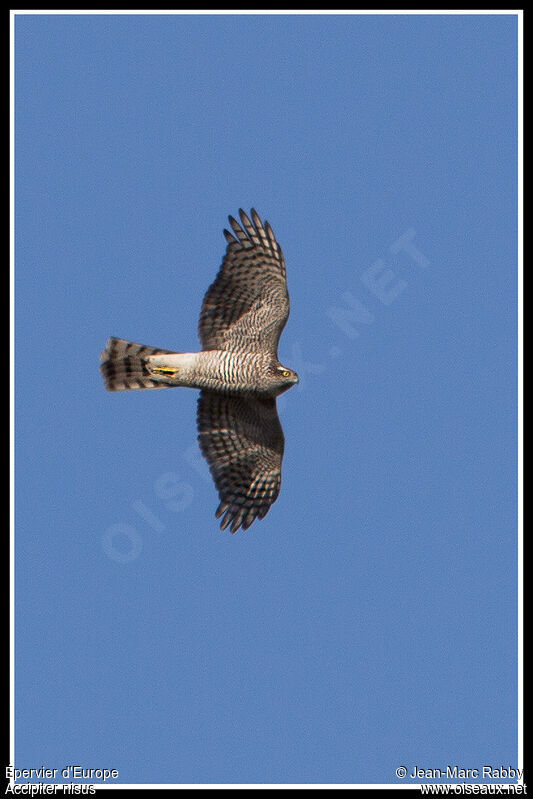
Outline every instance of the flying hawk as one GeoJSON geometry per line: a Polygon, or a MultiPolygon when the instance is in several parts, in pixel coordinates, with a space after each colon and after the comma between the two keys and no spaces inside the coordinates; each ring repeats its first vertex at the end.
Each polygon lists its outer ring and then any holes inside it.
{"type": "Polygon", "coordinates": [[[278,342],[289,315],[289,304],[284,257],[268,221],[263,225],[256,211],[252,209],[251,219],[240,209],[241,224],[229,216],[232,232],[224,230],[227,247],[218,275],[204,297],[199,323],[199,336],[203,351],[192,353],[182,353],[145,346],[117,338],[110,338],[101,357],[101,369],[108,391],[178,387],[200,388],[197,417],[200,448],[209,465],[220,499],[216,515],[224,531],[229,525],[232,533],[249,527],[256,518],[263,518],[277,498],[280,490],[284,438],[276,407],[276,397],[298,382],[297,373],[279,362],[277,354],[278,342]]]}

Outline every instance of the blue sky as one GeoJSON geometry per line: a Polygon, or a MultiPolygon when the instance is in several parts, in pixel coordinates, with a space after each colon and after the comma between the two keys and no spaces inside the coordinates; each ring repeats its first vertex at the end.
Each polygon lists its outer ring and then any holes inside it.
{"type": "Polygon", "coordinates": [[[517,294],[517,19],[511,16],[24,15],[15,17],[16,131],[16,647],[15,766],[115,768],[122,783],[398,783],[395,768],[517,766],[516,298],[517,294]],[[199,305],[221,262],[227,215],[253,206],[270,221],[285,253],[292,309],[280,346],[280,360],[300,372],[301,382],[278,403],[286,439],[282,492],[266,519],[235,535],[218,530],[216,492],[195,442],[196,391],[105,393],[97,364],[109,334],[179,351],[195,350],[199,305]]]}

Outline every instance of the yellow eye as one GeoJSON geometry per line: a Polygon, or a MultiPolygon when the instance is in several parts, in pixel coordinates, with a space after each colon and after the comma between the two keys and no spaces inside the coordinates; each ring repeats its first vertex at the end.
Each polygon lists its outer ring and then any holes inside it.
{"type": "Polygon", "coordinates": [[[290,372],[287,370],[283,370],[282,372],[282,376],[285,378],[289,377],[290,376],[290,372]]]}

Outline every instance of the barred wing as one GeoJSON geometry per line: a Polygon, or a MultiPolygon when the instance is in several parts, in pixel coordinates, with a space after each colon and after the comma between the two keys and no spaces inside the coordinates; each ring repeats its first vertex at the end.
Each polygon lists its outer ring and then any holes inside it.
{"type": "Polygon", "coordinates": [[[289,315],[289,299],[287,290],[285,263],[281,249],[268,222],[263,225],[255,210],[251,210],[252,222],[241,208],[240,215],[242,226],[232,217],[228,217],[234,233],[224,230],[228,246],[218,275],[204,297],[199,324],[199,337],[204,350],[216,349],[277,354],[277,348],[280,336],[289,315]]]}
{"type": "Polygon", "coordinates": [[[247,529],[256,518],[263,518],[278,497],[281,481],[281,467],[284,448],[284,438],[277,412],[275,399],[225,394],[203,390],[199,396],[197,420],[200,448],[209,465],[221,501],[216,513],[217,518],[223,517],[220,525],[223,530],[231,524],[231,533],[236,532],[239,527],[247,529]]]}

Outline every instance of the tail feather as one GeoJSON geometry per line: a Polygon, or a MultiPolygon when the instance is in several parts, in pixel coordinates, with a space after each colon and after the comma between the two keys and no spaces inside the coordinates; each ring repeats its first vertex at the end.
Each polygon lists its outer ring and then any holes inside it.
{"type": "Polygon", "coordinates": [[[107,390],[116,391],[167,388],[168,384],[154,380],[151,375],[146,362],[150,356],[160,354],[168,354],[172,351],[142,345],[118,338],[113,337],[108,339],[107,346],[101,356],[101,370],[107,390]]]}

